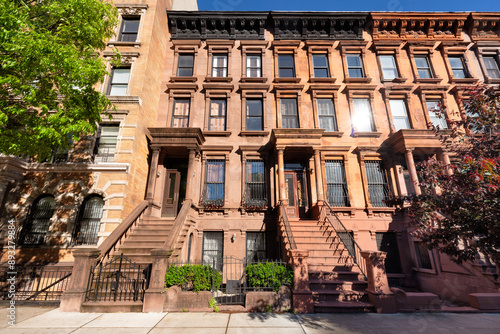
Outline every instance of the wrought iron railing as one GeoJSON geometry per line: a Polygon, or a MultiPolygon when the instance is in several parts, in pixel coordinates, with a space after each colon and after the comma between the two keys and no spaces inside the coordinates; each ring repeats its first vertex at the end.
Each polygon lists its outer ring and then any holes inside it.
{"type": "Polygon", "coordinates": [[[332,209],[329,203],[326,200],[321,210],[320,221],[329,223],[345,247],[349,254],[349,255],[366,279],[366,261],[361,255],[362,250],[359,246],[354,239],[352,235],[345,227],[336,214],[332,209]],[[331,220],[327,214],[327,210],[329,211],[331,220]]]}
{"type": "Polygon", "coordinates": [[[249,211],[253,211],[266,210],[268,207],[268,201],[264,191],[261,189],[259,184],[259,189],[252,189],[252,193],[251,196],[247,190],[243,195],[242,202],[242,206],[245,210],[249,211]]]}
{"type": "Polygon", "coordinates": [[[282,202],[279,206],[279,222],[285,237],[286,238],[286,242],[289,246],[290,250],[293,250],[298,249],[297,248],[293,235],[291,228],[286,210],[286,206],[282,202]]]}
{"type": "Polygon", "coordinates": [[[13,270],[7,267],[0,268],[0,299],[31,301],[59,301],[63,293],[67,288],[71,278],[72,271],[72,267],[61,266],[26,265],[15,267],[13,270]]]}
{"type": "Polygon", "coordinates": [[[110,257],[110,253],[115,250],[123,243],[125,239],[132,231],[133,227],[137,225],[139,221],[141,221],[145,211],[151,205],[150,202],[145,200],[140,203],[125,219],[104,241],[98,248],[100,254],[97,259],[96,265],[98,265],[110,257]]]}

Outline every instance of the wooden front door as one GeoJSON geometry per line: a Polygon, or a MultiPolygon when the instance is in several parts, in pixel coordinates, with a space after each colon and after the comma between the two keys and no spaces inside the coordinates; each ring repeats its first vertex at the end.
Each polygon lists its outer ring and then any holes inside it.
{"type": "Polygon", "coordinates": [[[308,210],[307,185],[306,179],[306,175],[304,171],[285,171],[285,184],[286,192],[289,204],[287,213],[291,217],[306,217],[308,210]]]}
{"type": "Polygon", "coordinates": [[[179,197],[179,191],[181,178],[180,172],[176,170],[167,170],[164,195],[163,199],[162,216],[175,217],[177,212],[179,197]]]}

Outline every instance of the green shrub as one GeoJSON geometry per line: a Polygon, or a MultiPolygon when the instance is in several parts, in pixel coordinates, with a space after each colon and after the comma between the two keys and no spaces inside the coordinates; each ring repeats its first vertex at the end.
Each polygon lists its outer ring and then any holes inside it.
{"type": "Polygon", "coordinates": [[[272,288],[276,293],[281,285],[291,285],[293,278],[293,271],[285,265],[277,263],[269,262],[264,263],[259,263],[248,265],[245,270],[247,275],[248,282],[251,287],[262,288],[272,288]]]}
{"type": "Polygon", "coordinates": [[[222,277],[221,273],[217,271],[213,271],[211,265],[195,265],[187,264],[182,266],[172,265],[167,269],[165,277],[165,288],[176,285],[181,287],[184,290],[192,290],[197,292],[202,291],[210,291],[212,288],[212,278],[213,276],[215,290],[218,290],[222,282],[222,277]]]}

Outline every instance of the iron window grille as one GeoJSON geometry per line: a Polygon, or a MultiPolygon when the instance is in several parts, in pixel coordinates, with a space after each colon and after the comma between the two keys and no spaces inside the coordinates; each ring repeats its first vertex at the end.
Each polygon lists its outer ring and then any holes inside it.
{"type": "Polygon", "coordinates": [[[129,42],[135,42],[137,39],[140,21],[140,17],[124,17],[122,21],[120,32],[118,37],[118,41],[129,42]]]}
{"type": "Polygon", "coordinates": [[[263,103],[262,99],[246,99],[246,130],[255,131],[259,131],[263,130],[263,103]]]}
{"type": "Polygon", "coordinates": [[[214,270],[222,271],[223,263],[223,240],[224,232],[203,232],[203,245],[202,254],[203,264],[209,265],[211,266],[215,264],[214,270]]]}
{"type": "Polygon", "coordinates": [[[392,55],[380,55],[379,58],[382,70],[384,80],[392,80],[398,77],[398,72],[394,56],[392,55]]]}
{"type": "Polygon", "coordinates": [[[50,220],[53,216],[55,204],[56,204],[54,197],[45,195],[38,198],[32,206],[32,210],[24,226],[21,236],[21,244],[28,245],[43,245],[45,242],[45,238],[51,224],[50,220]]]}
{"type": "Polygon", "coordinates": [[[282,128],[299,128],[299,124],[297,106],[297,100],[295,99],[286,98],[280,100],[281,108],[282,128]]]}
{"type": "Polygon", "coordinates": [[[397,131],[401,129],[410,129],[410,125],[407,113],[406,104],[403,99],[390,99],[389,102],[391,110],[392,117],[395,129],[397,131]]]}
{"type": "Polygon", "coordinates": [[[266,232],[246,232],[246,263],[255,262],[262,262],[266,261],[267,257],[266,246],[266,232]]]}
{"type": "Polygon", "coordinates": [[[420,55],[414,57],[415,62],[419,78],[425,79],[428,78],[433,78],[433,73],[432,73],[429,61],[428,56],[424,55],[420,55]]]}
{"type": "Polygon", "coordinates": [[[260,160],[247,160],[246,165],[246,186],[244,200],[244,207],[248,210],[262,210],[267,209],[266,182],[265,184],[265,166],[264,161],[260,160]]]}
{"type": "Polygon", "coordinates": [[[96,245],[98,241],[98,233],[100,228],[103,211],[104,202],[102,198],[98,196],[93,196],[86,199],[82,205],[77,223],[75,224],[74,241],[73,243],[77,245],[96,245]]]}
{"type": "Polygon", "coordinates": [[[362,58],[360,54],[348,54],[347,56],[346,54],[346,59],[348,71],[348,76],[351,78],[363,78],[365,77],[362,58]]]}
{"type": "Polygon", "coordinates": [[[226,54],[214,54],[213,56],[212,71],[212,77],[227,77],[228,73],[228,55],[226,54]]]}
{"type": "Polygon", "coordinates": [[[189,126],[190,99],[179,99],[175,98],[174,101],[172,120],[171,126],[177,128],[185,128],[189,126]]]}
{"type": "Polygon", "coordinates": [[[319,123],[319,128],[323,128],[326,131],[337,131],[337,125],[335,113],[334,104],[332,99],[317,99],[317,107],[319,123]]]}
{"type": "Polygon", "coordinates": [[[226,131],[226,107],[227,101],[224,99],[210,99],[209,124],[209,131],[226,131]]]}
{"type": "Polygon", "coordinates": [[[294,55],[292,54],[279,54],[278,57],[278,74],[280,78],[291,78],[295,77],[294,60],[294,55]]]}
{"type": "Polygon", "coordinates": [[[346,178],[345,171],[344,161],[340,160],[325,160],[325,166],[327,186],[327,191],[328,201],[331,206],[336,207],[349,207],[350,205],[349,197],[346,178]]]}
{"type": "Polygon", "coordinates": [[[246,58],[246,76],[249,77],[262,77],[262,62],[261,55],[247,55],[246,58]]]}
{"type": "Polygon", "coordinates": [[[328,64],[328,59],[326,54],[313,54],[312,57],[314,76],[316,78],[327,78],[330,76],[328,64]]]}
{"type": "Polygon", "coordinates": [[[373,207],[388,207],[387,200],[389,200],[390,194],[389,188],[383,165],[381,161],[365,161],[365,167],[368,185],[369,194],[371,203],[373,207]]]}
{"type": "Polygon", "coordinates": [[[203,196],[202,201],[203,207],[207,210],[215,209],[219,209],[224,206],[225,190],[225,160],[219,159],[209,159],[206,163],[206,172],[203,196]]]}
{"type": "Polygon", "coordinates": [[[179,53],[178,61],[177,76],[182,77],[189,77],[193,76],[194,60],[194,54],[185,53],[181,53],[180,55],[179,53]]]}

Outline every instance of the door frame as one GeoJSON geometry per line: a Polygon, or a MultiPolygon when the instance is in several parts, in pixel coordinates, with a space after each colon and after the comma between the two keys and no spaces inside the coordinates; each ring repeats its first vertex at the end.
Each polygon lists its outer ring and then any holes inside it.
{"type": "Polygon", "coordinates": [[[181,172],[175,169],[166,169],[165,184],[165,188],[164,188],[162,204],[161,215],[165,217],[176,217],[180,192],[181,172]],[[169,176],[172,174],[176,175],[175,180],[174,188],[173,189],[174,191],[172,203],[167,203],[167,199],[168,199],[170,195],[171,185],[171,180],[169,176]]]}

